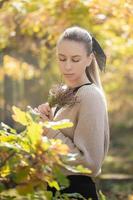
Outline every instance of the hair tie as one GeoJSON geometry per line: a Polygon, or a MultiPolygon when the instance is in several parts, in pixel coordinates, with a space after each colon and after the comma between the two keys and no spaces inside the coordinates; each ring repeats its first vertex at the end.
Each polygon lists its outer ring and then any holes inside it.
{"type": "Polygon", "coordinates": [[[105,72],[106,60],[106,56],[103,50],[97,40],[92,36],[92,50],[94,54],[99,67],[102,72],[104,70],[105,72]]]}

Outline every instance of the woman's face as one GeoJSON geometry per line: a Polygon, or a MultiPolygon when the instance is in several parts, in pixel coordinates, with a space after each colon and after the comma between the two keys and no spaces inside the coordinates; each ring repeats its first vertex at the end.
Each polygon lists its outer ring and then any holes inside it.
{"type": "Polygon", "coordinates": [[[66,83],[70,86],[77,86],[86,82],[89,82],[85,72],[86,66],[90,65],[92,59],[92,55],[91,53],[88,57],[84,44],[83,43],[74,41],[66,40],[62,40],[57,46],[57,53],[58,63],[60,71],[64,78],[66,83]]]}

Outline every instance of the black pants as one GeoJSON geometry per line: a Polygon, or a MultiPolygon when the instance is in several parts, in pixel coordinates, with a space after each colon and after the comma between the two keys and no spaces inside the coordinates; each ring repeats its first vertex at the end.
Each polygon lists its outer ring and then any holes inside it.
{"type": "MultiPolygon", "coordinates": [[[[91,178],[91,177],[86,176],[82,175],[70,175],[66,177],[69,179],[70,183],[69,187],[62,190],[61,189],[61,193],[77,193],[81,194],[84,198],[89,199],[87,198],[91,198],[91,200],[98,200],[98,198],[95,184],[91,178]]],[[[53,193],[54,194],[56,190],[53,188],[48,187],[48,190],[52,191],[53,193]]],[[[79,197],[78,199],[80,199],[79,197]]]]}

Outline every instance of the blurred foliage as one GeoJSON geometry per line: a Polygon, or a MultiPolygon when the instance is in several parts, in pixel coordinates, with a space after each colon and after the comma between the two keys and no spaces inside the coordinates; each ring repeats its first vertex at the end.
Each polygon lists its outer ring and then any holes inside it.
{"type": "MultiPolygon", "coordinates": [[[[125,173],[132,174],[132,165],[133,159],[132,148],[133,114],[132,110],[133,106],[133,33],[133,5],[132,0],[119,0],[115,1],[111,0],[68,0],[64,1],[60,0],[1,0],[0,3],[0,121],[14,125],[14,121],[10,117],[11,107],[14,105],[24,108],[28,105],[35,106],[40,104],[47,100],[48,92],[52,84],[62,82],[58,69],[55,52],[56,42],[59,36],[65,28],[74,25],[82,26],[92,33],[99,41],[105,50],[107,58],[106,74],[101,73],[102,82],[106,93],[108,104],[110,126],[111,128],[111,148],[102,172],[108,173],[108,171],[115,173],[125,173]]],[[[118,189],[121,194],[121,188],[115,187],[115,183],[110,196],[113,200],[117,199],[128,198],[129,200],[133,199],[133,195],[130,192],[128,197],[117,195],[118,189]]]]}
{"type": "MultiPolygon", "coordinates": [[[[13,105],[13,110],[14,114],[12,116],[14,120],[24,126],[24,130],[19,133],[14,129],[7,125],[8,124],[1,123],[3,129],[0,130],[0,200],[19,199],[39,199],[52,200],[52,192],[47,190],[47,185],[55,188],[58,192],[57,198],[54,200],[61,198],[60,190],[68,186],[69,183],[66,177],[62,171],[63,168],[76,173],[84,173],[89,174],[92,172],[87,168],[82,167],[84,166],[78,165],[72,165],[72,161],[76,159],[76,154],[72,154],[68,146],[58,139],[48,139],[45,135],[45,131],[44,127],[48,127],[53,129],[57,129],[66,128],[72,126],[72,122],[64,121],[52,122],[47,121],[45,122],[41,122],[38,114],[34,112],[34,110],[30,108],[26,113],[13,105]]],[[[61,199],[69,199],[65,194],[61,199]]]]}
{"type": "Polygon", "coordinates": [[[110,180],[109,181],[105,181],[104,183],[103,180],[100,184],[100,188],[104,194],[107,198],[107,200],[109,199],[110,200],[132,200],[133,198],[133,185],[131,179],[130,181],[128,180],[122,181],[116,180],[118,181],[110,180]]]}
{"type": "Polygon", "coordinates": [[[58,37],[63,30],[68,27],[74,25],[82,26],[92,33],[99,41],[102,45],[107,55],[108,59],[106,73],[101,75],[103,86],[107,95],[108,104],[110,115],[110,124],[125,123],[125,126],[130,127],[133,125],[131,108],[133,105],[133,86],[132,82],[133,76],[133,70],[132,66],[133,62],[133,30],[132,28],[133,20],[132,16],[133,12],[133,5],[131,0],[104,1],[96,0],[89,1],[87,0],[68,0],[64,1],[60,0],[54,0],[50,1],[46,0],[0,0],[0,7],[0,82],[0,119],[10,123],[9,114],[11,110],[11,106],[14,104],[23,108],[28,104],[35,106],[45,101],[47,98],[48,91],[52,84],[56,82],[61,82],[55,56],[55,48],[58,37]]]}

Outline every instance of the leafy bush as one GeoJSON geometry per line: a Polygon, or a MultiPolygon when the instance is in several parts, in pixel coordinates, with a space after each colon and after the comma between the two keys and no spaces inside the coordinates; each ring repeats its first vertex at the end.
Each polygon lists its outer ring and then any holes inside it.
{"type": "MultiPolygon", "coordinates": [[[[62,141],[58,139],[48,139],[45,135],[44,127],[55,129],[58,129],[70,127],[73,125],[70,121],[66,119],[56,122],[52,121],[40,122],[39,117],[31,107],[25,112],[14,106],[12,107],[14,113],[12,116],[15,121],[20,123],[25,129],[19,133],[14,129],[6,124],[1,123],[2,128],[0,131],[0,200],[23,199],[43,199],[59,199],[60,196],[62,200],[63,199],[70,199],[66,194],[60,194],[60,190],[68,186],[69,184],[68,180],[62,172],[62,168],[75,172],[92,173],[87,169],[80,165],[76,166],[70,166],[69,161],[76,159],[76,154],[71,154],[69,149],[67,145],[62,143],[62,141]],[[53,196],[51,192],[47,190],[47,185],[56,188],[57,192],[55,197],[51,197],[53,196]]],[[[74,196],[79,194],[73,194],[74,196]]]]}

